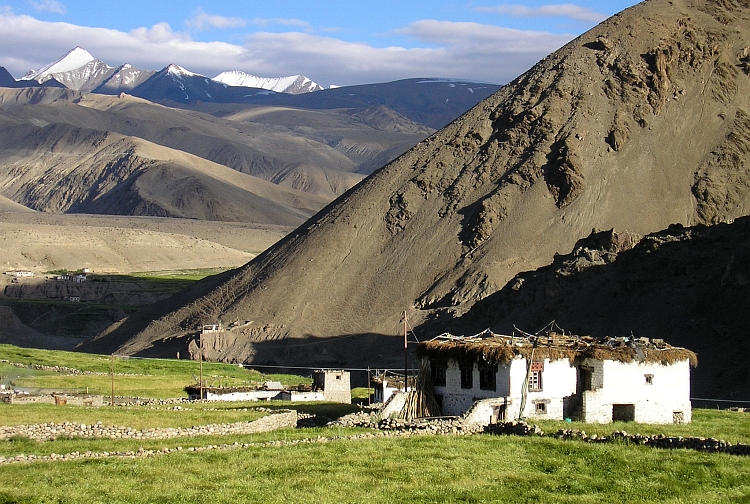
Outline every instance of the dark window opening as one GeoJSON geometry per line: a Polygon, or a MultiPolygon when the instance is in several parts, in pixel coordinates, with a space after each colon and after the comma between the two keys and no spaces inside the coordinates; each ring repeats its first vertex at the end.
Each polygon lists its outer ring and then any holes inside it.
{"type": "Polygon", "coordinates": [[[446,386],[446,365],[439,363],[431,363],[431,374],[433,386],[446,386]]]}
{"type": "Polygon", "coordinates": [[[461,377],[461,389],[469,389],[473,388],[473,367],[460,367],[461,377]]]}
{"type": "Polygon", "coordinates": [[[584,391],[589,391],[593,390],[592,384],[592,380],[593,368],[589,367],[581,366],[578,369],[578,374],[577,391],[578,395],[584,391]]]}
{"type": "Polygon", "coordinates": [[[496,391],[496,375],[497,371],[496,367],[492,366],[488,366],[486,367],[481,367],[479,371],[480,371],[480,389],[485,390],[489,390],[496,391]]]}
{"type": "Polygon", "coordinates": [[[653,374],[646,374],[645,377],[645,383],[649,385],[652,385],[654,376],[653,374]]]}
{"type": "Polygon", "coordinates": [[[612,409],[612,421],[620,421],[627,422],[635,420],[635,404],[613,404],[612,409]]]}
{"type": "Polygon", "coordinates": [[[537,402],[536,405],[536,413],[539,414],[546,414],[546,403],[542,402],[537,402]]]}

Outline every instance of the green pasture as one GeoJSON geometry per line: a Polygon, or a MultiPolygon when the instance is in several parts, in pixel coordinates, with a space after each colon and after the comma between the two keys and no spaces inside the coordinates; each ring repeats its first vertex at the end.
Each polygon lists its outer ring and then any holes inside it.
{"type": "MultiPolygon", "coordinates": [[[[144,359],[60,351],[52,351],[17,347],[10,345],[0,345],[0,359],[29,365],[57,366],[104,374],[72,374],[48,372],[32,372],[26,368],[17,368],[6,365],[0,369],[0,376],[5,376],[3,383],[9,382],[18,387],[66,390],[110,395],[113,381],[116,396],[160,398],[186,397],[184,387],[197,383],[200,372],[200,362],[189,360],[157,359],[144,359]],[[113,368],[115,374],[113,378],[109,375],[113,368]]],[[[311,382],[310,378],[284,374],[266,374],[234,365],[203,362],[203,382],[208,386],[239,386],[259,383],[270,380],[292,385],[311,382]]]]}
{"type": "MultiPolygon", "coordinates": [[[[0,502],[298,502],[302,503],[481,502],[544,503],[657,502],[676,503],[750,502],[750,459],[682,450],[672,451],[622,445],[593,445],[574,441],[477,435],[468,437],[427,436],[404,439],[384,438],[332,441],[325,443],[256,447],[199,453],[183,451],[151,458],[14,464],[0,467],[0,502]]],[[[278,431],[276,436],[281,438],[292,431],[278,431]]]]}
{"type": "Polygon", "coordinates": [[[218,274],[228,270],[228,268],[204,268],[200,269],[134,272],[128,274],[110,275],[102,275],[92,274],[88,275],[88,280],[95,282],[117,282],[138,284],[141,286],[140,290],[153,294],[172,294],[178,292],[193,283],[206,277],[218,274]]]}
{"type": "MultiPolygon", "coordinates": [[[[0,465],[0,503],[238,502],[383,503],[398,502],[473,503],[492,502],[537,503],[663,502],[668,503],[750,503],[750,458],[685,450],[664,450],[624,443],[598,444],[534,437],[497,436],[482,434],[461,437],[430,435],[407,438],[381,437],[345,439],[366,430],[350,428],[288,429],[253,435],[201,436],[161,440],[97,439],[67,438],[39,443],[20,436],[0,442],[0,456],[64,454],[74,452],[119,452],[183,447],[182,451],[146,458],[113,458],[64,461],[59,460],[0,465]],[[253,442],[251,447],[191,452],[186,448],[253,442]],[[286,444],[293,439],[323,439],[314,443],[286,444]]],[[[245,403],[195,402],[176,405],[79,407],[34,404],[24,405],[0,404],[0,426],[52,422],[101,423],[140,429],[178,427],[253,420],[267,413],[254,408],[288,408],[334,419],[359,409],[353,405],[317,403],[245,403]]],[[[0,373],[19,383],[66,388],[103,388],[106,396],[110,389],[110,356],[36,350],[0,345],[0,359],[29,364],[57,365],[106,374],[102,375],[67,375],[0,364],[0,373]]],[[[600,425],[546,421],[537,423],[548,434],[562,428],[584,430],[589,434],[609,435],[617,429],[632,433],[711,437],[750,444],[750,413],[694,409],[692,424],[659,426],[630,423],[600,425]]],[[[198,374],[198,362],[189,361],[114,358],[116,394],[121,395],[174,396],[198,374]]],[[[271,379],[295,384],[306,379],[287,375],[264,375],[232,365],[205,363],[204,375],[209,380],[241,383],[271,379]]],[[[364,401],[367,389],[356,389],[354,395],[364,401]]]]}

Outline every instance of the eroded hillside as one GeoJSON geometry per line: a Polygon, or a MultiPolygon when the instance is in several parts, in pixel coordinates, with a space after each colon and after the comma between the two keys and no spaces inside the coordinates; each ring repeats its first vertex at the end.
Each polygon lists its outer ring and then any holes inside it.
{"type": "Polygon", "coordinates": [[[750,108],[748,56],[750,49],[750,5],[747,1],[651,0],[616,15],[548,57],[506,87],[357,186],[281,242],[235,273],[202,283],[177,298],[130,317],[124,324],[90,343],[89,349],[147,353],[184,345],[199,325],[210,320],[241,324],[216,347],[214,357],[240,361],[283,359],[287,363],[324,361],[350,365],[398,362],[398,353],[356,346],[367,338],[379,338],[383,350],[399,331],[400,312],[411,309],[413,322],[455,316],[506,285],[517,273],[550,264],[556,253],[566,253],[593,228],[625,230],[642,235],[664,229],[670,225],[725,222],[746,214],[750,203],[747,118],[750,108]],[[311,338],[322,338],[320,346],[303,346],[311,338]]]}

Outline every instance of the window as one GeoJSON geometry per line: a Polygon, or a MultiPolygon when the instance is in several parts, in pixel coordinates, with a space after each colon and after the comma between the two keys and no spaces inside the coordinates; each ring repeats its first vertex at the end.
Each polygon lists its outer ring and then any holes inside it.
{"type": "Polygon", "coordinates": [[[495,366],[484,366],[480,368],[480,389],[485,390],[489,390],[496,391],[496,374],[497,370],[495,366]]]}
{"type": "Polygon", "coordinates": [[[470,366],[460,367],[461,377],[461,389],[469,389],[473,388],[473,366],[469,367],[470,366]]]}
{"type": "Polygon", "coordinates": [[[537,402],[535,405],[536,414],[546,414],[546,403],[544,402],[537,402]]]}
{"type": "Polygon", "coordinates": [[[446,386],[446,367],[444,363],[431,362],[431,374],[433,386],[446,386]]]}
{"type": "Polygon", "coordinates": [[[528,389],[530,391],[542,391],[542,371],[531,371],[529,378],[528,389]]]}
{"type": "Polygon", "coordinates": [[[544,369],[544,360],[534,361],[531,362],[529,379],[528,386],[528,391],[542,391],[543,384],[542,383],[542,373],[544,369]]]}
{"type": "Polygon", "coordinates": [[[652,385],[654,376],[653,374],[646,374],[645,377],[645,383],[648,385],[652,385]]]}

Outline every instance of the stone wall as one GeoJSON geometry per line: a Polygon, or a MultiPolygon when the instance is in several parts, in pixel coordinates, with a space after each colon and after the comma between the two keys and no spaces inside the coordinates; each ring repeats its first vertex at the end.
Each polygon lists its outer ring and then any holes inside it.
{"type": "Polygon", "coordinates": [[[65,404],[77,406],[92,406],[97,407],[103,405],[103,396],[94,394],[2,394],[2,402],[13,404],[65,404]]]}
{"type": "Polygon", "coordinates": [[[294,428],[297,424],[297,412],[292,410],[284,410],[250,422],[239,422],[227,424],[212,424],[187,428],[153,428],[140,430],[127,427],[106,426],[99,422],[95,424],[80,424],[69,422],[11,426],[0,426],[0,440],[7,440],[17,435],[38,441],[49,441],[63,436],[68,437],[118,439],[168,439],[189,436],[248,434],[270,431],[283,428],[294,428]]]}

